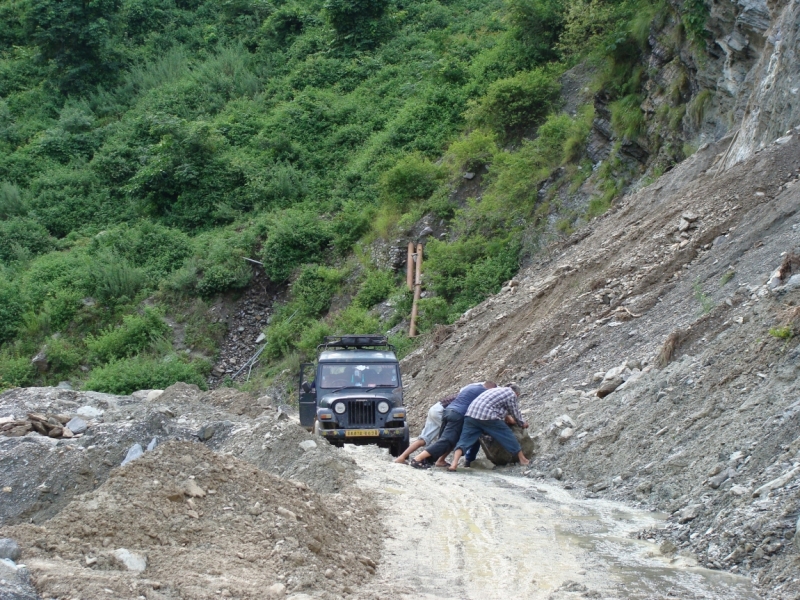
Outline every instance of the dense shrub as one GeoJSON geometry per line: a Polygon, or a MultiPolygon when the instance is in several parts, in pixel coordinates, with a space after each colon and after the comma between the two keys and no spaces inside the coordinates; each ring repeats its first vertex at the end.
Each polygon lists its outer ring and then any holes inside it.
{"type": "Polygon", "coordinates": [[[46,353],[49,366],[49,372],[57,374],[67,374],[74,370],[83,360],[83,353],[72,342],[62,337],[53,337],[47,341],[47,348],[46,353]]]}
{"type": "Polygon", "coordinates": [[[528,72],[523,72],[509,78],[500,80],[490,85],[485,96],[473,110],[472,119],[476,124],[489,126],[498,132],[508,135],[521,132],[526,128],[540,124],[556,104],[560,90],[560,85],[555,75],[544,69],[538,69],[528,72]]]}
{"type": "Polygon", "coordinates": [[[196,385],[204,390],[208,388],[203,374],[209,369],[206,363],[192,363],[182,362],[177,356],[172,355],[158,359],[141,356],[113,361],[101,367],[95,368],[84,385],[84,389],[115,394],[129,394],[140,389],[163,389],[178,382],[196,385]]]}
{"type": "Polygon", "coordinates": [[[21,387],[29,386],[33,384],[36,376],[36,370],[32,363],[30,358],[22,357],[14,357],[8,354],[0,353],[0,388],[5,384],[8,387],[12,386],[21,387]]]}
{"type": "Polygon", "coordinates": [[[334,235],[330,224],[311,212],[297,209],[290,209],[278,214],[268,227],[267,240],[262,249],[264,269],[273,282],[282,282],[289,278],[294,269],[305,263],[318,263],[323,262],[326,250],[333,240],[334,235]]]}
{"type": "Polygon", "coordinates": [[[365,279],[360,286],[357,294],[354,300],[356,304],[363,308],[369,309],[385,299],[391,294],[395,287],[394,276],[388,271],[377,270],[373,271],[369,271],[365,279]]]}
{"type": "Polygon", "coordinates": [[[170,329],[155,309],[146,308],[141,315],[137,314],[123,316],[123,323],[117,327],[109,327],[96,336],[92,335],[87,336],[85,343],[94,361],[102,363],[115,359],[131,357],[149,349],[166,336],[170,329]]]}
{"type": "Polygon", "coordinates": [[[25,216],[28,211],[27,207],[23,199],[18,186],[7,182],[0,182],[0,220],[8,219],[12,217],[25,216]]]}
{"type": "Polygon", "coordinates": [[[14,217],[4,221],[0,221],[0,262],[9,263],[16,260],[25,259],[51,250],[54,246],[53,241],[46,229],[38,221],[25,217],[14,217]]]}
{"type": "Polygon", "coordinates": [[[147,283],[147,277],[143,270],[134,267],[125,260],[109,253],[97,257],[92,261],[90,275],[92,295],[99,301],[108,305],[114,305],[133,301],[147,283]]]}
{"type": "Polygon", "coordinates": [[[22,322],[22,318],[25,307],[18,288],[9,282],[0,275],[0,344],[12,340],[15,336],[22,322]]]}
{"type": "Polygon", "coordinates": [[[458,314],[482,301],[490,295],[498,292],[503,282],[511,278],[518,270],[519,244],[515,242],[496,240],[489,241],[479,236],[449,244],[433,241],[427,245],[427,271],[433,280],[433,287],[437,294],[453,304],[452,313],[458,314]]]}
{"type": "Polygon", "coordinates": [[[388,31],[388,24],[383,18],[390,4],[389,0],[325,0],[325,9],[329,21],[341,42],[361,48],[371,48],[384,38],[388,31]]]}
{"type": "Polygon", "coordinates": [[[337,290],[342,279],[341,273],[337,270],[315,265],[307,265],[302,268],[300,274],[291,287],[292,303],[300,312],[303,317],[318,317],[328,311],[333,297],[337,290]]]}
{"type": "Polygon", "coordinates": [[[131,225],[121,225],[103,232],[92,239],[92,251],[98,253],[109,251],[125,260],[131,265],[143,270],[154,279],[161,279],[182,266],[186,258],[190,256],[192,251],[190,239],[181,231],[145,221],[131,225]]]}
{"type": "Polygon", "coordinates": [[[381,191],[383,196],[398,206],[405,208],[410,202],[428,198],[438,186],[444,175],[443,169],[433,164],[417,152],[401,159],[381,177],[381,191]]]}
{"type": "Polygon", "coordinates": [[[418,332],[423,333],[432,330],[435,325],[440,324],[449,324],[452,320],[450,313],[451,309],[445,299],[440,297],[422,298],[419,302],[418,312],[419,318],[417,324],[418,332]]]}

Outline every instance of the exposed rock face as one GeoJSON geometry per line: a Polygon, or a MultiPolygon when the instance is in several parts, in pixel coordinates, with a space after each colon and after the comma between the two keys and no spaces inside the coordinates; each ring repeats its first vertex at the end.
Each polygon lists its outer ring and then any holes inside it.
{"type": "Polygon", "coordinates": [[[726,156],[726,166],[736,164],[800,123],[798,43],[799,4],[785,0],[723,0],[708,4],[710,11],[705,27],[707,35],[706,40],[693,40],[686,35],[679,15],[685,13],[684,0],[670,0],[672,11],[654,22],[643,51],[642,61],[645,68],[641,108],[645,116],[645,130],[633,139],[621,135],[612,128],[611,99],[603,90],[594,97],[595,120],[585,151],[594,164],[609,159],[616,143],[619,148],[619,156],[633,175],[638,172],[669,168],[681,160],[690,147],[716,141],[742,127],[726,156]]]}
{"type": "Polygon", "coordinates": [[[741,129],[729,153],[727,164],[732,165],[749,157],[752,153],[785,134],[788,129],[800,124],[800,62],[800,34],[798,30],[800,23],[800,4],[783,0],[768,4],[764,0],[751,2],[739,1],[747,5],[739,18],[742,25],[753,27],[769,26],[764,32],[766,40],[760,59],[753,69],[750,79],[753,88],[746,105],[741,123],[741,129]]]}

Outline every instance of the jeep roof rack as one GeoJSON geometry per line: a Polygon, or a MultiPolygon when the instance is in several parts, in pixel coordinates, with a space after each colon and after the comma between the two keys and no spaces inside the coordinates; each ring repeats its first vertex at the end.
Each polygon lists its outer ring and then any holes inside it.
{"type": "Polygon", "coordinates": [[[388,348],[395,352],[394,346],[388,342],[388,338],[383,335],[375,335],[347,334],[349,335],[331,336],[325,336],[323,344],[318,345],[318,350],[336,348],[355,348],[359,349],[370,348],[374,349],[381,348],[388,348]]]}

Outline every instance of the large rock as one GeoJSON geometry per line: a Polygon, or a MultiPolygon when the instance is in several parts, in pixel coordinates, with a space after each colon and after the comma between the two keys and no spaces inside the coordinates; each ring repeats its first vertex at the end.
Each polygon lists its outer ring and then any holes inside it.
{"type": "Polygon", "coordinates": [[[30,574],[24,566],[16,565],[11,559],[0,559],[0,597],[4,600],[40,600],[40,597],[34,588],[31,581],[30,574]]]}
{"type": "Polygon", "coordinates": [[[86,422],[82,419],[78,417],[74,417],[65,425],[72,433],[76,434],[80,434],[86,431],[88,426],[86,422]]]}
{"type": "Polygon", "coordinates": [[[0,559],[9,559],[13,561],[18,561],[21,555],[20,548],[14,540],[9,538],[2,538],[0,541],[0,559]]]}
{"type": "MultiPolygon", "coordinates": [[[[513,456],[489,436],[482,436],[480,440],[481,446],[488,459],[496,465],[505,465],[517,462],[517,456],[513,456]]],[[[530,459],[535,453],[535,443],[528,433],[528,429],[524,429],[516,425],[510,427],[521,447],[526,458],[530,459]]]]}
{"type": "Polygon", "coordinates": [[[46,346],[38,353],[32,358],[31,363],[38,371],[42,373],[46,372],[49,368],[49,364],[46,350],[46,346]]]}

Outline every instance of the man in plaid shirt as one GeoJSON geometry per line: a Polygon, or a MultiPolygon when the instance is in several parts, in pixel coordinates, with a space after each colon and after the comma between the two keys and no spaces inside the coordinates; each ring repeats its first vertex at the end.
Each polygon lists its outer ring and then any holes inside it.
{"type": "Polygon", "coordinates": [[[470,448],[479,438],[482,433],[490,436],[512,455],[516,454],[521,465],[529,465],[529,460],[525,457],[519,444],[506,421],[509,416],[515,423],[526,429],[528,425],[524,420],[519,409],[518,398],[520,391],[519,385],[511,382],[508,386],[489,389],[478,396],[470,405],[466,413],[462,431],[449,470],[455,472],[461,457],[466,449],[470,448]]]}

